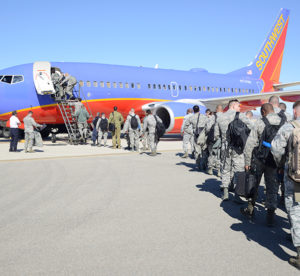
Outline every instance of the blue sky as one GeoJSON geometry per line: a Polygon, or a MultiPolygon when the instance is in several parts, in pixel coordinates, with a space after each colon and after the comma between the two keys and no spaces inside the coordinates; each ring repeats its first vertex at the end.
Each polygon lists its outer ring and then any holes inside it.
{"type": "Polygon", "coordinates": [[[281,75],[281,82],[300,80],[300,75],[299,71],[300,59],[299,51],[300,47],[300,1],[296,0],[246,1],[193,1],[189,0],[181,1],[153,1],[97,1],[93,0],[77,1],[21,1],[17,1],[8,1],[1,5],[0,16],[1,34],[0,69],[37,60],[92,62],[153,67],[158,63],[160,68],[187,69],[198,67],[205,68],[210,72],[225,73],[247,65],[256,54],[275,20],[281,7],[289,8],[291,12],[281,75]]]}

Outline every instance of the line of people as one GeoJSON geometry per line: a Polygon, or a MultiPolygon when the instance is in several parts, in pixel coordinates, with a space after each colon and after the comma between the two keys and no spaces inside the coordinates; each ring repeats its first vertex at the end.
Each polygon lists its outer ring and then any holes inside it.
{"type": "Polygon", "coordinates": [[[103,147],[107,145],[108,132],[111,132],[112,138],[112,145],[113,149],[121,149],[121,134],[124,134],[127,140],[128,146],[127,148],[133,152],[145,151],[150,148],[151,152],[150,155],[154,157],[157,153],[157,145],[165,130],[161,119],[157,116],[152,114],[151,110],[146,111],[143,125],[140,118],[135,112],[134,108],[131,109],[125,121],[122,114],[118,112],[117,106],[115,106],[113,112],[110,113],[109,118],[106,118],[105,113],[102,113],[98,112],[91,125],[93,129],[92,136],[92,146],[102,147],[102,138],[104,141],[103,147]],[[143,146],[141,150],[140,146],[140,140],[143,146]]]}
{"type": "Polygon", "coordinates": [[[183,138],[184,159],[188,157],[188,150],[189,144],[192,152],[192,158],[196,158],[196,164],[200,170],[212,175],[214,167],[217,171],[217,176],[221,177],[222,202],[229,201],[231,191],[234,196],[234,201],[240,204],[244,203],[239,196],[244,196],[247,200],[247,205],[240,208],[241,215],[251,220],[254,218],[259,187],[263,177],[265,186],[266,225],[272,227],[275,222],[275,212],[278,202],[279,185],[281,187],[282,195],[291,229],[291,235],[287,235],[287,239],[292,241],[297,250],[297,256],[289,258],[289,263],[300,270],[300,204],[300,151],[300,101],[294,103],[293,108],[294,118],[286,112],[286,104],[280,103],[278,97],[272,96],[269,101],[261,106],[261,117],[254,119],[252,112],[241,113],[239,100],[233,100],[229,101],[226,112],[223,112],[222,106],[218,106],[213,114],[209,109],[205,114],[200,114],[198,105],[193,107],[193,112],[189,109],[184,119],[181,131],[183,138]]]}

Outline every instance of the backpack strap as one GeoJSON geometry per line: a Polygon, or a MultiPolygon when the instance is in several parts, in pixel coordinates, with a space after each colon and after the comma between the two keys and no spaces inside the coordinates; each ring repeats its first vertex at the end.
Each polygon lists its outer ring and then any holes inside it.
{"type": "Polygon", "coordinates": [[[200,115],[200,110],[199,112],[197,120],[196,127],[197,129],[199,121],[200,115]]]}
{"type": "Polygon", "coordinates": [[[300,122],[299,122],[296,120],[295,120],[291,122],[292,126],[295,128],[300,128],[300,122]]]}
{"type": "Polygon", "coordinates": [[[234,120],[235,118],[235,120],[240,118],[239,117],[240,112],[236,112],[234,120]]]}
{"type": "Polygon", "coordinates": [[[270,125],[270,124],[269,120],[265,117],[263,117],[262,120],[265,124],[266,126],[270,125]]]}

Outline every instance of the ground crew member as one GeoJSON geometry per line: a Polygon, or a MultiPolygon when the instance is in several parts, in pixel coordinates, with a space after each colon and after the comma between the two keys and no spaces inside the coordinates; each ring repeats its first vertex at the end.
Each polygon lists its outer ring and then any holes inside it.
{"type": "MultiPolygon", "coordinates": [[[[240,112],[240,104],[238,100],[231,100],[228,105],[228,109],[221,117],[217,118],[217,121],[214,134],[216,139],[221,138],[221,152],[224,154],[221,154],[221,163],[222,161],[221,170],[221,177],[222,181],[223,195],[222,200],[229,200],[229,195],[228,190],[233,178],[235,172],[240,172],[244,171],[244,154],[239,154],[233,149],[228,148],[228,141],[226,141],[226,136],[228,125],[235,119],[236,112],[240,112]]],[[[250,130],[252,128],[252,124],[250,120],[242,113],[239,114],[239,119],[245,123],[250,130]]]]}
{"type": "Polygon", "coordinates": [[[98,139],[98,131],[96,127],[99,119],[100,119],[100,114],[101,113],[97,112],[96,116],[93,121],[91,125],[93,129],[92,136],[92,142],[93,142],[91,146],[96,146],[96,143],[98,139]]]}
{"type": "Polygon", "coordinates": [[[216,113],[212,116],[210,117],[213,122],[211,123],[213,124],[209,133],[208,136],[207,145],[208,143],[208,150],[209,154],[207,168],[208,166],[207,173],[207,174],[212,175],[213,173],[213,168],[214,166],[217,170],[217,176],[219,177],[221,176],[220,165],[221,145],[221,140],[220,136],[217,140],[215,140],[214,133],[217,118],[221,117],[223,114],[223,109],[222,105],[218,105],[216,108],[216,113]],[[211,133],[213,137],[210,137],[210,132],[211,133]]]}
{"type": "Polygon", "coordinates": [[[25,153],[33,153],[36,151],[33,151],[32,146],[33,148],[34,132],[34,128],[41,127],[43,126],[35,122],[34,118],[31,116],[33,116],[33,112],[31,111],[29,111],[27,116],[23,119],[24,125],[25,139],[25,143],[24,150],[25,148],[25,153]]]}
{"type": "Polygon", "coordinates": [[[63,76],[60,71],[56,70],[51,74],[52,81],[56,92],[56,100],[60,100],[64,99],[64,91],[62,85],[60,84],[62,80],[63,76]]]}
{"type": "Polygon", "coordinates": [[[67,73],[65,73],[64,76],[65,78],[61,81],[60,85],[64,87],[64,93],[70,96],[69,97],[70,99],[74,98],[73,90],[74,88],[77,83],[77,79],[73,76],[72,76],[67,73]]]}
{"type": "Polygon", "coordinates": [[[279,112],[280,114],[281,110],[286,117],[287,121],[288,121],[292,120],[292,116],[284,110],[283,112],[281,108],[280,109],[279,97],[277,96],[271,96],[269,99],[269,103],[272,104],[273,108],[274,108],[274,112],[278,114],[279,112]]]}
{"type": "Polygon", "coordinates": [[[98,147],[101,147],[102,139],[103,137],[104,141],[104,147],[105,147],[107,143],[108,131],[108,120],[105,115],[105,113],[102,113],[100,118],[97,123],[96,128],[98,131],[98,147]]]}
{"type": "Polygon", "coordinates": [[[156,126],[157,122],[163,123],[162,122],[162,120],[157,116],[152,115],[152,114],[151,110],[148,110],[146,111],[147,115],[144,120],[143,129],[143,134],[144,136],[147,130],[149,132],[148,136],[150,148],[151,151],[150,156],[156,156],[157,152],[157,144],[158,142],[156,138],[156,126]]]}
{"type": "Polygon", "coordinates": [[[9,120],[10,124],[10,134],[11,138],[9,152],[17,152],[17,147],[19,136],[19,127],[21,124],[17,116],[17,112],[13,110],[12,115],[9,120]]]}
{"type": "Polygon", "coordinates": [[[297,123],[300,124],[300,101],[296,101],[293,106],[293,110],[295,121],[288,122],[281,127],[273,140],[271,144],[271,151],[275,160],[279,167],[286,159],[285,168],[285,177],[284,181],[285,191],[285,204],[291,226],[291,234],[293,243],[297,250],[297,256],[289,259],[289,263],[295,267],[300,270],[300,206],[298,202],[295,202],[294,195],[294,186],[300,184],[295,182],[289,177],[290,167],[292,165],[291,160],[292,154],[294,150],[292,146],[292,140],[293,132],[297,123]]]}
{"type": "Polygon", "coordinates": [[[135,112],[134,108],[133,107],[130,111],[129,115],[128,115],[126,120],[127,124],[127,128],[126,132],[128,132],[130,141],[131,151],[139,151],[139,142],[141,126],[141,122],[139,117],[135,112]]]}
{"type": "Polygon", "coordinates": [[[114,130],[112,133],[112,139],[113,149],[116,149],[116,144],[117,144],[119,149],[121,149],[121,142],[120,138],[121,130],[121,125],[123,124],[124,120],[123,116],[116,110],[118,109],[115,105],[114,110],[111,114],[110,114],[108,122],[109,124],[113,124],[115,129],[114,130]]]}
{"type": "Polygon", "coordinates": [[[189,145],[190,143],[192,154],[194,151],[194,142],[193,129],[191,123],[189,127],[186,127],[186,122],[190,116],[191,117],[193,114],[193,109],[191,108],[190,107],[187,111],[186,116],[184,117],[181,129],[181,134],[183,137],[183,149],[184,155],[181,157],[186,158],[188,157],[188,151],[189,145]]]}
{"type": "Polygon", "coordinates": [[[76,119],[77,117],[77,123],[80,135],[80,139],[82,143],[86,143],[87,135],[87,131],[88,125],[87,121],[90,117],[90,115],[87,111],[84,105],[81,105],[81,107],[75,114],[76,119]]]}
{"type": "Polygon", "coordinates": [[[204,163],[207,158],[207,153],[206,149],[207,149],[206,135],[212,126],[210,118],[205,115],[201,114],[200,113],[200,109],[198,105],[195,105],[193,108],[194,114],[187,119],[185,125],[188,129],[191,125],[192,126],[194,138],[194,144],[195,152],[196,164],[200,170],[205,170],[206,164],[207,163],[204,163]]]}
{"type": "Polygon", "coordinates": [[[266,187],[266,200],[265,205],[267,209],[267,225],[272,226],[273,224],[275,211],[277,207],[277,196],[279,184],[277,174],[277,167],[273,159],[259,160],[255,150],[260,144],[262,137],[264,131],[267,123],[278,126],[283,122],[281,118],[275,113],[272,105],[268,103],[262,105],[261,110],[261,114],[264,119],[258,119],[255,125],[252,129],[248,138],[246,144],[244,151],[245,157],[245,168],[248,172],[252,166],[251,170],[255,174],[256,182],[256,188],[253,196],[248,201],[248,208],[241,208],[242,214],[248,216],[253,217],[254,213],[254,208],[258,193],[258,189],[263,173],[266,187]],[[252,157],[254,160],[251,161],[252,157]]]}

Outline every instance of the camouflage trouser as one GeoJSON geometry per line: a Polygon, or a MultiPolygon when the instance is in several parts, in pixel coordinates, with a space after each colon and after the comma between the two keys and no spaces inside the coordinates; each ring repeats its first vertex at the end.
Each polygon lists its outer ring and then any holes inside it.
{"type": "Polygon", "coordinates": [[[254,205],[256,201],[258,194],[258,188],[261,182],[262,176],[263,174],[264,176],[264,181],[266,189],[266,198],[265,207],[268,209],[274,209],[274,211],[277,207],[277,197],[279,186],[278,176],[277,172],[277,168],[275,168],[267,166],[260,161],[256,159],[254,164],[252,160],[251,167],[251,168],[255,170],[254,172],[256,177],[256,187],[254,196],[250,199],[248,200],[252,202],[253,206],[254,205]]]}
{"type": "Polygon", "coordinates": [[[208,150],[209,154],[208,161],[208,165],[207,163],[208,168],[212,168],[214,167],[219,170],[220,168],[220,149],[215,149],[214,150],[213,145],[208,145],[208,150]]]}
{"type": "MultiPolygon", "coordinates": [[[[294,200],[294,187],[295,183],[289,178],[288,175],[287,164],[285,170],[284,183],[285,207],[288,214],[289,219],[291,226],[291,232],[293,243],[295,247],[299,247],[300,245],[300,204],[294,200]]],[[[295,184],[298,185],[300,184],[295,184]]]]}
{"type": "Polygon", "coordinates": [[[206,147],[204,148],[196,143],[194,143],[194,147],[195,153],[196,164],[199,168],[200,170],[205,169],[206,169],[207,165],[208,153],[208,151],[206,147]]]}
{"type": "Polygon", "coordinates": [[[155,152],[157,149],[156,137],[154,136],[156,136],[155,133],[149,133],[148,135],[150,148],[151,152],[155,152]]]}
{"type": "Polygon", "coordinates": [[[98,141],[99,145],[101,145],[102,139],[103,137],[104,141],[104,146],[106,146],[107,142],[108,133],[107,131],[103,131],[100,129],[99,128],[98,135],[98,141]]]}
{"type": "Polygon", "coordinates": [[[25,147],[24,145],[25,151],[29,148],[30,149],[32,149],[33,145],[34,137],[34,133],[32,132],[25,132],[25,147]]]}
{"type": "Polygon", "coordinates": [[[224,157],[224,162],[222,168],[222,177],[221,175],[222,181],[222,187],[227,189],[230,185],[234,175],[234,173],[244,171],[245,163],[244,158],[244,154],[237,154],[235,150],[231,149],[227,149],[227,150],[224,157]]]}
{"type": "Polygon", "coordinates": [[[145,132],[144,137],[143,135],[142,142],[143,148],[148,148],[150,144],[149,141],[149,136],[148,132],[145,132]]]}
{"type": "Polygon", "coordinates": [[[81,138],[85,138],[83,139],[87,138],[87,128],[88,126],[86,122],[83,123],[79,122],[78,123],[78,127],[81,138]]]}
{"type": "Polygon", "coordinates": [[[136,130],[131,130],[133,129],[129,130],[129,136],[131,148],[133,151],[135,146],[135,150],[139,151],[139,141],[140,133],[138,129],[136,130]]]}
{"type": "Polygon", "coordinates": [[[188,153],[189,143],[191,146],[191,150],[193,153],[194,149],[194,138],[193,134],[191,134],[184,132],[183,137],[183,149],[184,153],[188,153]]]}

